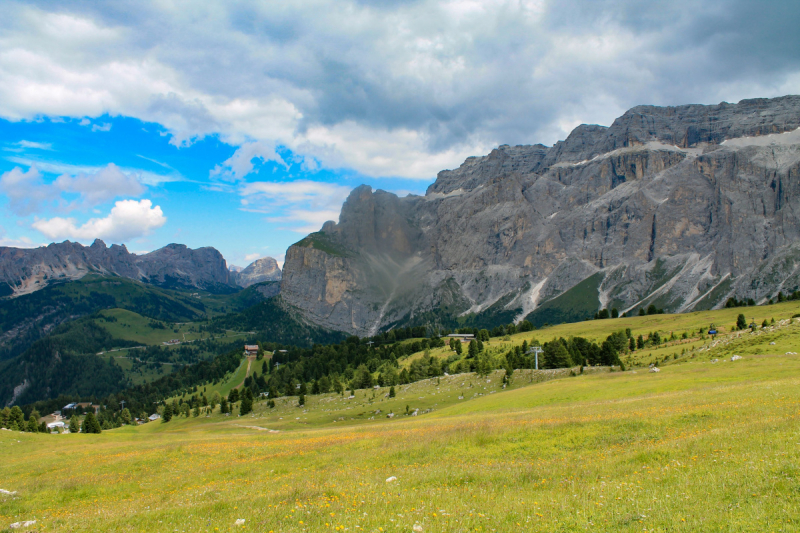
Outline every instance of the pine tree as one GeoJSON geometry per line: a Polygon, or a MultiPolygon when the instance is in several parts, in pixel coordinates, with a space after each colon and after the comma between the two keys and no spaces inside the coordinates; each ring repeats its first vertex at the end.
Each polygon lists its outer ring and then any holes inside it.
{"type": "Polygon", "coordinates": [[[455,350],[457,355],[462,355],[463,351],[462,344],[460,341],[461,340],[455,340],[455,350]]]}
{"type": "Polygon", "coordinates": [[[11,409],[6,406],[0,412],[0,427],[4,428],[8,428],[9,420],[10,422],[11,409]]]}
{"type": "Polygon", "coordinates": [[[24,415],[20,407],[15,405],[11,410],[9,418],[9,429],[13,429],[19,431],[23,430],[25,424],[24,415]]]}
{"type": "Polygon", "coordinates": [[[229,392],[228,399],[229,404],[233,404],[239,401],[239,390],[235,388],[234,388],[229,392]]]}
{"type": "Polygon", "coordinates": [[[28,419],[26,431],[30,432],[35,433],[39,432],[39,428],[40,424],[39,423],[40,414],[37,409],[33,409],[28,419]]]}
{"type": "Polygon", "coordinates": [[[164,409],[162,416],[162,423],[167,423],[171,420],[173,415],[173,411],[171,403],[167,403],[164,409]]]}
{"type": "Polygon", "coordinates": [[[220,413],[222,414],[226,414],[230,412],[229,410],[229,406],[226,398],[222,397],[220,404],[220,413]]]}
{"type": "Polygon", "coordinates": [[[132,418],[130,412],[128,408],[124,408],[120,414],[120,419],[123,424],[130,425],[132,421],[132,418]]]}
{"type": "Polygon", "coordinates": [[[253,394],[249,387],[245,387],[242,392],[241,399],[240,411],[240,415],[243,416],[251,412],[253,403],[253,394]]]}
{"type": "Polygon", "coordinates": [[[298,405],[300,406],[304,406],[305,402],[305,395],[301,394],[299,396],[298,405]]]}
{"type": "Polygon", "coordinates": [[[389,392],[389,398],[394,398],[396,395],[394,386],[391,386],[389,392]]]}
{"type": "Polygon", "coordinates": [[[73,414],[70,419],[69,428],[70,433],[78,433],[80,429],[80,426],[77,414],[73,414]]]}
{"type": "Polygon", "coordinates": [[[469,344],[468,349],[468,356],[470,357],[474,357],[478,354],[479,350],[478,349],[478,345],[476,340],[472,340],[469,344]]]}
{"type": "Polygon", "coordinates": [[[102,429],[93,412],[89,411],[91,412],[87,413],[83,421],[82,427],[81,429],[83,433],[92,434],[97,434],[101,433],[102,429]]]}

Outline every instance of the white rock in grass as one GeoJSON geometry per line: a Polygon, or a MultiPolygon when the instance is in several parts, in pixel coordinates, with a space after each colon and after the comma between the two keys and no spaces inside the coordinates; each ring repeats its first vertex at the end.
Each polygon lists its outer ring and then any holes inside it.
{"type": "Polygon", "coordinates": [[[10,524],[10,528],[15,529],[32,526],[36,523],[36,520],[32,520],[30,521],[18,522],[10,524]]]}
{"type": "Polygon", "coordinates": [[[398,479],[394,476],[390,476],[390,477],[386,479],[387,484],[388,483],[396,481],[398,479]]]}
{"type": "Polygon", "coordinates": [[[649,372],[653,373],[660,372],[660,370],[659,368],[654,366],[655,367],[650,368],[649,372]]]}
{"type": "Polygon", "coordinates": [[[731,361],[734,361],[742,359],[742,357],[738,355],[734,355],[731,357],[731,361]]]}
{"type": "Polygon", "coordinates": [[[2,489],[0,489],[0,494],[7,495],[15,495],[16,493],[16,491],[10,491],[2,489]]]}
{"type": "Polygon", "coordinates": [[[245,519],[237,519],[234,525],[238,526],[246,524],[245,523],[245,519]]]}
{"type": "Polygon", "coordinates": [[[423,527],[419,524],[415,524],[412,529],[413,531],[418,533],[423,531],[423,527]]]}

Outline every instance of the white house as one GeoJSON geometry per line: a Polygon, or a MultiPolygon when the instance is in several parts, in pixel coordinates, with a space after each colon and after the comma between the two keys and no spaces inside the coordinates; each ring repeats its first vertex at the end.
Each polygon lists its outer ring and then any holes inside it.
{"type": "Polygon", "coordinates": [[[153,421],[155,421],[161,418],[161,417],[158,413],[154,413],[148,417],[148,420],[153,421]]]}

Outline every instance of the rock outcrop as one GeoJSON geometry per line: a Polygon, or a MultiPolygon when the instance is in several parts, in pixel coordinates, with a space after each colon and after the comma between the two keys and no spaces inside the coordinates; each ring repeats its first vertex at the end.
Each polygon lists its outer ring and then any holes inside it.
{"type": "Polygon", "coordinates": [[[271,257],[265,257],[257,260],[252,263],[245,268],[238,271],[232,271],[232,281],[241,287],[245,288],[255,284],[267,281],[281,281],[281,271],[276,260],[271,257]]]}
{"type": "Polygon", "coordinates": [[[762,301],[800,285],[800,96],[789,96],[710,106],[634,107],[608,127],[582,125],[555,146],[500,146],[485,157],[470,157],[456,170],[441,171],[424,196],[400,197],[364,186],[355,189],[344,204],[338,223],[331,222],[288,249],[281,287],[281,296],[315,322],[330,328],[366,335],[400,324],[493,324],[528,319],[540,323],[582,319],[607,306],[630,312],[652,303],[671,312],[720,307],[731,296],[762,301]]]}
{"type": "Polygon", "coordinates": [[[207,247],[192,250],[184,245],[172,244],[147,254],[139,255],[130,253],[124,245],[113,245],[109,248],[100,240],[96,240],[90,247],[68,241],[34,249],[24,249],[0,247],[0,291],[3,296],[16,296],[33,292],[46,286],[49,282],[79,279],[91,272],[107,275],[116,275],[168,287],[183,288],[197,288],[214,292],[235,290],[224,259],[216,249],[207,247]]]}

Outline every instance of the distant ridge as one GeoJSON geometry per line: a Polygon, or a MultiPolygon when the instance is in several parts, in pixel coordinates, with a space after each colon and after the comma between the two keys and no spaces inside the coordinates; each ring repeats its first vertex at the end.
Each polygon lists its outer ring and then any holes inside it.
{"type": "Polygon", "coordinates": [[[124,245],[113,245],[109,247],[98,238],[90,247],[68,241],[33,249],[0,247],[0,296],[15,296],[35,292],[53,282],[79,279],[91,272],[107,275],[116,275],[169,288],[193,288],[216,292],[228,292],[236,290],[222,255],[215,249],[210,247],[191,249],[181,244],[171,244],[149,253],[141,255],[130,253],[124,245]]]}

